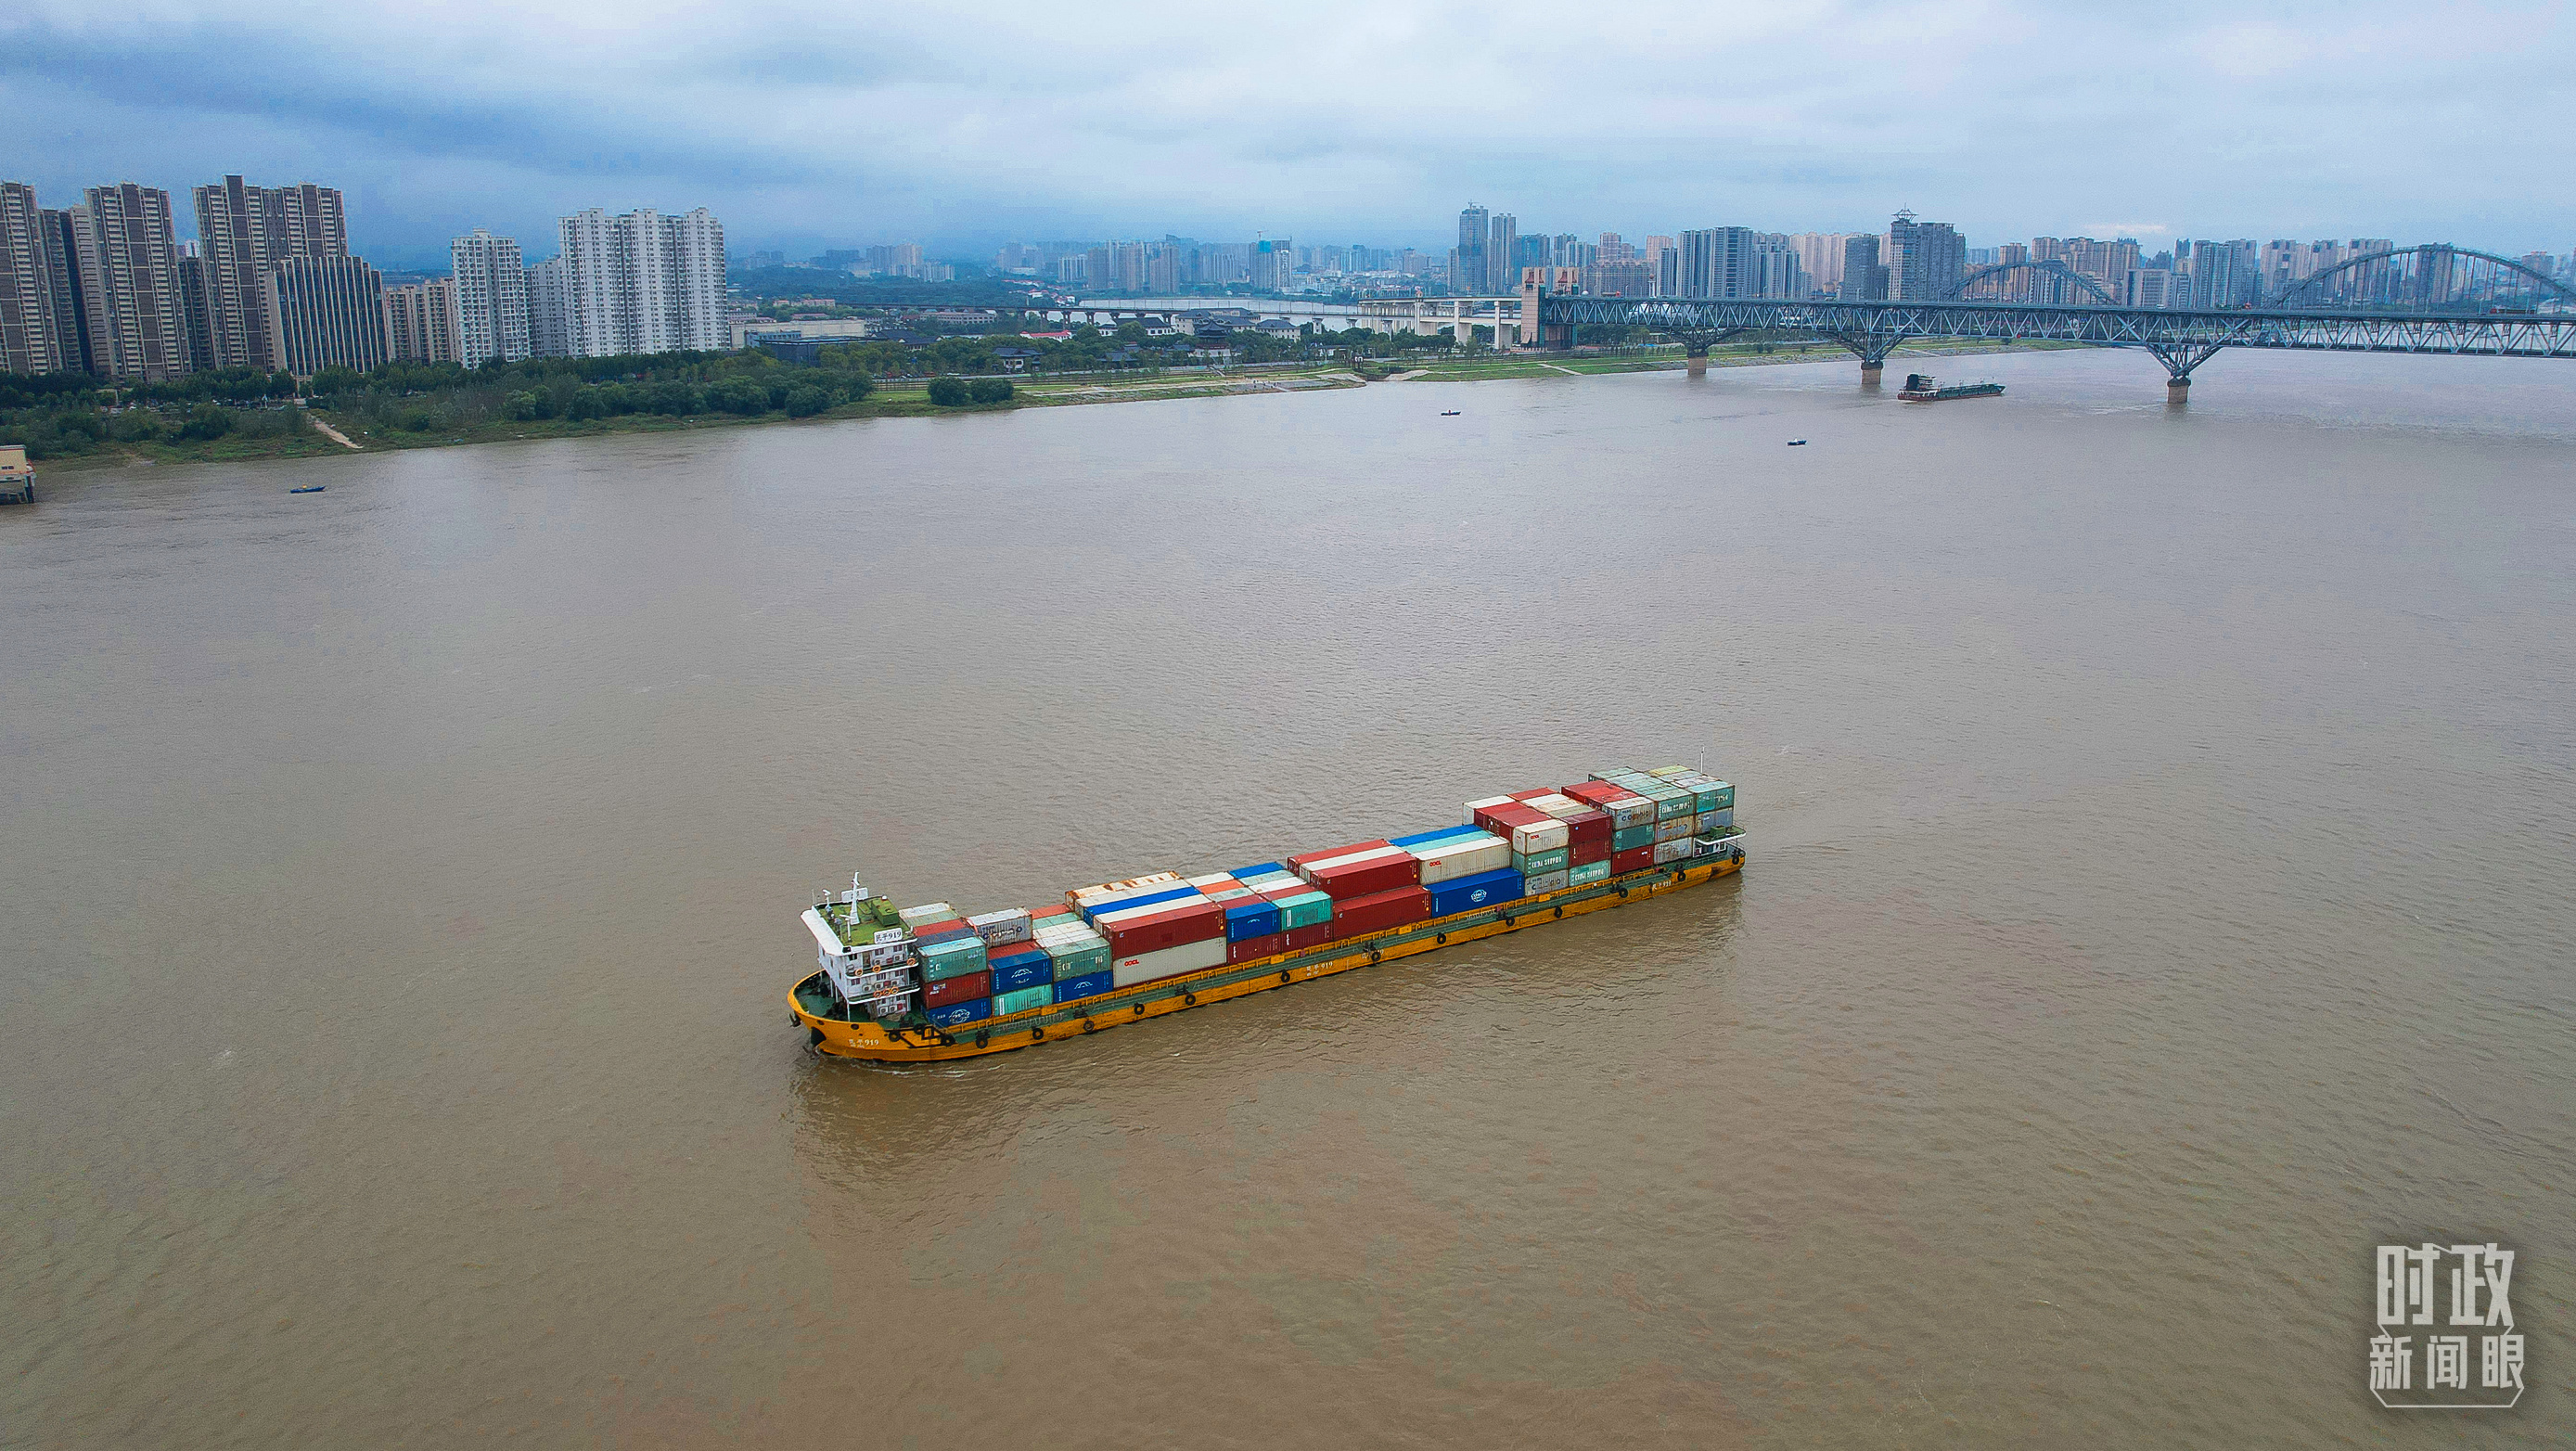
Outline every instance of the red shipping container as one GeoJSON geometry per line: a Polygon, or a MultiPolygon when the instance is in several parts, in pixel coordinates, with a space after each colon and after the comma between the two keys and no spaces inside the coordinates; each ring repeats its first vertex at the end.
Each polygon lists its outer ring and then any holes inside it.
{"type": "Polygon", "coordinates": [[[1310,950],[1323,945],[1332,939],[1332,923],[1324,922],[1291,929],[1279,935],[1283,942],[1283,950],[1293,952],[1310,950]]]}
{"type": "Polygon", "coordinates": [[[1645,869],[1653,865],[1653,847],[1651,845],[1614,853],[1611,859],[1613,876],[1645,869]]]}
{"type": "Polygon", "coordinates": [[[1588,842],[1595,842],[1607,848],[1613,833],[1612,819],[1605,811],[1591,809],[1574,816],[1561,818],[1569,826],[1569,844],[1578,847],[1588,842]]]}
{"type": "Polygon", "coordinates": [[[1231,964],[1240,964],[1279,954],[1287,950],[1285,933],[1273,933],[1234,941],[1229,944],[1227,961],[1231,964]]]}
{"type": "Polygon", "coordinates": [[[1125,919],[1106,931],[1113,959],[1125,959],[1168,948],[1224,936],[1224,905],[1203,900],[1169,911],[1125,919]]]}
{"type": "Polygon", "coordinates": [[[1260,889],[1257,894],[1264,899],[1275,902],[1288,898],[1316,891],[1316,886],[1300,877],[1292,883],[1260,889]]]}
{"type": "Polygon", "coordinates": [[[976,1000],[989,996],[990,971],[980,971],[975,973],[929,982],[924,989],[924,1005],[930,1007],[976,1000]]]}
{"type": "Polygon", "coordinates": [[[1420,859],[1399,850],[1391,855],[1346,866],[1315,869],[1310,877],[1316,888],[1325,892],[1339,903],[1352,898],[1367,896],[1409,886],[1419,886],[1420,859]]]}
{"type": "Polygon", "coordinates": [[[1508,794],[1512,801],[1527,802],[1543,796],[1562,794],[1555,788],[1542,787],[1508,794]]]}
{"type": "Polygon", "coordinates": [[[1427,920],[1430,913],[1430,897],[1427,889],[1415,886],[1385,891],[1336,903],[1336,916],[1331,925],[1336,940],[1385,930],[1427,920]]]}
{"type": "Polygon", "coordinates": [[[1623,788],[1601,782],[1589,782],[1563,788],[1563,794],[1596,807],[1606,807],[1612,803],[1635,799],[1634,794],[1623,788]]]}
{"type": "Polygon", "coordinates": [[[1286,858],[1285,864],[1290,871],[1303,875],[1305,866],[1315,862],[1386,847],[1391,844],[1384,840],[1375,840],[1326,850],[1304,853],[1286,858]]]}
{"type": "Polygon", "coordinates": [[[1515,803],[1506,805],[1483,808],[1474,813],[1474,824],[1497,836],[1509,839],[1512,827],[1540,824],[1554,819],[1533,808],[1515,803]]]}
{"type": "MultiPolygon", "coordinates": [[[[1606,837],[1589,842],[1575,841],[1570,848],[1569,865],[1582,865],[1608,860],[1612,856],[1610,841],[1606,837]]],[[[1644,848],[1651,857],[1651,846],[1644,848]]]]}

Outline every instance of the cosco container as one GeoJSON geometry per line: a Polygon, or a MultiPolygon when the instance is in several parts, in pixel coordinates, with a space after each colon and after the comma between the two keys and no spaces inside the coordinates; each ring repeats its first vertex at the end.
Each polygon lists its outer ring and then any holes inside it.
{"type": "Polygon", "coordinates": [[[1512,853],[1511,868],[1527,876],[1564,870],[1569,864],[1569,848],[1559,847],[1554,849],[1535,853],[1512,853]]]}
{"type": "Polygon", "coordinates": [[[1226,943],[1219,937],[1140,954],[1120,956],[1113,965],[1115,985],[1122,988],[1167,977],[1224,965],[1226,958],[1226,943]]]}
{"type": "Polygon", "coordinates": [[[988,972],[979,972],[928,982],[923,991],[923,1002],[928,1008],[982,999],[990,996],[990,977],[988,972]]]}
{"type": "Polygon", "coordinates": [[[970,1002],[949,1004],[925,1009],[925,1015],[932,1024],[943,1029],[952,1028],[988,1019],[992,1014],[989,1000],[979,999],[970,1002]]]}
{"type": "Polygon", "coordinates": [[[1039,985],[1011,992],[998,993],[991,999],[995,1016],[999,1017],[1048,1006],[1055,1000],[1052,985],[1039,985]]]}
{"type": "Polygon", "coordinates": [[[1606,880],[1612,868],[1607,855],[1592,861],[1571,866],[1568,873],[1568,886],[1579,887],[1594,884],[1606,880]]]}
{"type": "Polygon", "coordinates": [[[1569,872],[1563,867],[1554,870],[1525,877],[1525,888],[1527,895],[1536,896],[1565,889],[1569,881],[1569,872]]]}
{"type": "Polygon", "coordinates": [[[1275,934],[1283,929],[1277,902],[1252,894],[1247,894],[1247,900],[1226,904],[1226,934],[1230,942],[1275,934]]]}
{"type": "Polygon", "coordinates": [[[1114,975],[1106,969],[1070,980],[1059,979],[1055,985],[1057,1003],[1068,1003],[1114,990],[1114,975]]]}
{"type": "Polygon", "coordinates": [[[967,934],[962,936],[922,947],[919,951],[924,981],[933,981],[983,971],[987,966],[987,949],[981,939],[967,934]]]}
{"type": "Polygon", "coordinates": [[[1338,940],[1385,930],[1424,920],[1429,916],[1429,894],[1418,885],[1392,889],[1352,899],[1337,901],[1332,934],[1338,940]]]}
{"type": "Polygon", "coordinates": [[[1428,888],[1430,917],[1442,917],[1517,900],[1525,893],[1519,873],[1504,869],[1446,881],[1428,888]]]}
{"type": "Polygon", "coordinates": [[[1653,864],[1654,845],[1650,843],[1630,849],[1614,851],[1611,861],[1612,875],[1620,875],[1648,868],[1653,864]]]}

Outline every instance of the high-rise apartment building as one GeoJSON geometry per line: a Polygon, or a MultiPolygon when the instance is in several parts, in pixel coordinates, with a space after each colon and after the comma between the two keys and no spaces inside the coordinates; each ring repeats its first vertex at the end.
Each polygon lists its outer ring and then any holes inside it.
{"type": "Polygon", "coordinates": [[[1790,235],[1788,242],[1797,253],[1809,286],[1819,295],[1832,293],[1840,284],[1847,234],[1810,232],[1790,235]]]}
{"type": "Polygon", "coordinates": [[[333,366],[367,373],[388,362],[387,317],[380,274],[362,260],[346,255],[287,258],[262,274],[262,311],[271,333],[265,348],[283,370],[304,379],[333,366]]]}
{"type": "Polygon", "coordinates": [[[1854,234],[1846,237],[1841,275],[1836,290],[1837,297],[1844,301],[1876,301],[1887,299],[1889,290],[1889,270],[1882,260],[1881,238],[1875,234],[1854,234]]]}
{"type": "Polygon", "coordinates": [[[458,317],[458,361],[470,369],[490,361],[517,362],[530,356],[530,335],[525,268],[517,241],[479,229],[451,241],[451,256],[458,317]]]}
{"type": "Polygon", "coordinates": [[[388,360],[433,363],[459,361],[458,333],[460,326],[455,282],[451,277],[384,289],[388,360]]]}
{"type": "Polygon", "coordinates": [[[166,190],[126,183],[88,188],[70,216],[75,255],[73,261],[87,337],[89,371],[110,379],[158,382],[181,376],[189,370],[187,339],[180,304],[179,253],[173,229],[170,197],[166,190]]]}
{"type": "Polygon", "coordinates": [[[2115,294],[2129,307],[2145,309],[2165,309],[2175,306],[2173,275],[2167,268],[2132,268],[2127,275],[2124,291],[2115,294]]]}
{"type": "Polygon", "coordinates": [[[1518,274],[1512,265],[1517,239],[1516,217],[1509,213],[1493,213],[1490,220],[1487,250],[1487,273],[1477,290],[1488,295],[1499,295],[1516,289],[1518,274]]]}
{"type": "Polygon", "coordinates": [[[1680,296],[1696,298],[1761,297],[1762,264],[1755,256],[1760,235],[1744,227],[1722,227],[1684,232],[1680,241],[1680,296]]]}
{"type": "Polygon", "coordinates": [[[1965,242],[1949,223],[1917,222],[1911,212],[1899,212],[1891,225],[1889,254],[1890,296],[1899,301],[1940,301],[1955,298],[1965,271],[1965,242]]]}
{"type": "Polygon", "coordinates": [[[1490,216],[1484,207],[1472,203],[1459,214],[1457,248],[1453,255],[1450,283],[1453,292],[1472,294],[1483,291],[1490,274],[1487,249],[1490,242],[1490,216]]]}
{"type": "Polygon", "coordinates": [[[526,291],[531,355],[543,358],[571,356],[572,338],[570,268],[561,256],[526,268],[526,291]]]}
{"type": "Polygon", "coordinates": [[[202,272],[191,292],[202,290],[202,301],[190,319],[191,331],[204,340],[204,366],[278,369],[287,365],[268,351],[279,331],[263,311],[269,272],[288,261],[349,257],[342,197],[338,190],[309,183],[273,188],[249,185],[237,174],[217,183],[193,189],[202,272]]]}
{"type": "Polygon", "coordinates": [[[671,217],[646,208],[612,218],[596,207],[561,219],[562,257],[569,272],[571,355],[590,357],[656,353],[684,349],[718,350],[730,345],[723,321],[725,246],[721,224],[704,208],[671,217]]]}
{"type": "Polygon", "coordinates": [[[2250,238],[2224,242],[2202,241],[2193,243],[2191,261],[2191,297],[2193,306],[2210,309],[2231,309],[2251,306],[2261,299],[2261,282],[2258,245],[2250,238]]]}
{"type": "Polygon", "coordinates": [[[33,374],[78,370],[85,360],[63,348],[63,330],[56,316],[57,288],[52,269],[60,265],[62,249],[58,234],[48,246],[48,228],[59,231],[58,215],[40,207],[34,188],[20,182],[0,183],[0,371],[33,374]]]}

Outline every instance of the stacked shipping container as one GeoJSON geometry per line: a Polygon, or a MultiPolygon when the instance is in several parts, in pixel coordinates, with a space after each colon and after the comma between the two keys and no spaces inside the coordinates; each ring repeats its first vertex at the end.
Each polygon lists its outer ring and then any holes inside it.
{"type": "Polygon", "coordinates": [[[1650,771],[1612,770],[1563,788],[1540,788],[1469,802],[1462,825],[1346,846],[1194,878],[1167,871],[1068,891],[1062,905],[964,916],[942,901],[892,914],[916,944],[925,1014],[937,1027],[952,1028],[1231,963],[1246,963],[1574,887],[1697,856],[1733,832],[1733,786],[1683,767],[1665,767],[1650,771]]]}

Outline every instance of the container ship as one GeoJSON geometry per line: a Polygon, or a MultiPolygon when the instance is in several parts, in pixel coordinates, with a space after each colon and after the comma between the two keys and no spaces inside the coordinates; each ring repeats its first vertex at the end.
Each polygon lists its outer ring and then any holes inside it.
{"type": "Polygon", "coordinates": [[[1926,402],[1997,396],[2005,392],[2004,385],[1988,381],[1965,385],[1942,386],[1930,375],[1909,374],[1904,389],[1899,392],[1900,400],[1906,402],[1926,402]]]}
{"type": "Polygon", "coordinates": [[[1681,766],[1603,771],[1576,785],[1527,790],[1466,803],[1463,824],[1289,856],[1285,860],[1188,877],[1170,870],[1072,889],[1057,904],[966,914],[945,901],[900,909],[860,884],[803,912],[820,964],[790,991],[792,1020],[824,1055],[889,1062],[936,1062],[1024,1048],[1549,923],[1705,883],[1740,870],[1745,855],[1731,783],[1681,766]]]}

